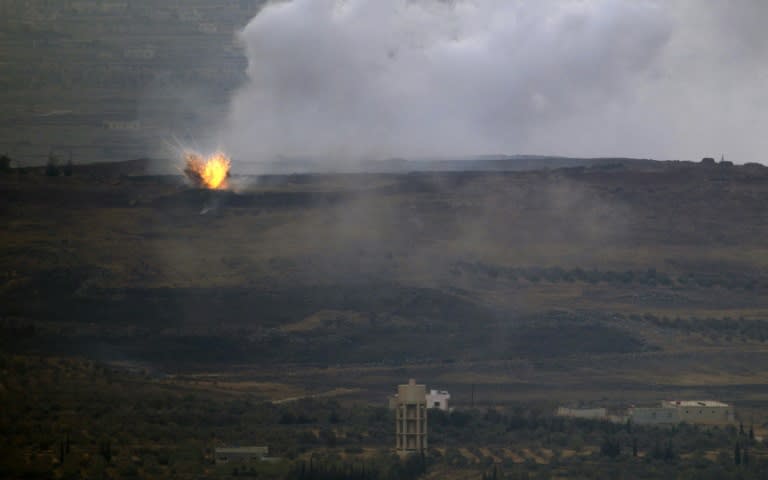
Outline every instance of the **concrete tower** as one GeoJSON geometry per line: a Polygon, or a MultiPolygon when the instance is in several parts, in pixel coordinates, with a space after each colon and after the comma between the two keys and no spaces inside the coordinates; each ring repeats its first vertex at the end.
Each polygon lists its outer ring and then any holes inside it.
{"type": "Polygon", "coordinates": [[[408,384],[398,386],[398,392],[396,400],[396,449],[399,454],[418,453],[424,452],[427,448],[427,420],[426,389],[425,385],[417,385],[414,379],[410,379],[408,384]]]}

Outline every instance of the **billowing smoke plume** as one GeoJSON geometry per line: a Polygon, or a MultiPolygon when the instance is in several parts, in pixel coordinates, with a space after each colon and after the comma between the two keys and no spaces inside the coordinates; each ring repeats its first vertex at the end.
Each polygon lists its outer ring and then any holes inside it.
{"type": "Polygon", "coordinates": [[[722,153],[736,161],[759,161],[768,149],[768,137],[762,133],[768,120],[768,37],[762,32],[768,16],[768,3],[761,0],[536,0],[293,0],[268,3],[241,33],[249,61],[247,84],[235,95],[221,141],[240,161],[269,161],[279,156],[361,160],[391,157],[449,156],[498,153],[532,153],[583,156],[627,156],[692,159],[722,153]]]}

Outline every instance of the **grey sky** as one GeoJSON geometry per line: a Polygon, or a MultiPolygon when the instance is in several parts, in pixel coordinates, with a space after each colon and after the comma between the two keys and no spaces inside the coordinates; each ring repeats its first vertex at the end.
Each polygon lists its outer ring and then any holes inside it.
{"type": "Polygon", "coordinates": [[[768,21],[768,2],[757,0],[457,0],[453,1],[421,0],[296,0],[268,4],[240,34],[249,58],[249,81],[235,96],[219,141],[241,160],[268,160],[277,156],[325,156],[350,160],[388,157],[504,153],[528,153],[582,156],[629,156],[664,159],[693,159],[723,153],[735,162],[762,161],[768,148],[768,36],[763,28],[768,21]]]}

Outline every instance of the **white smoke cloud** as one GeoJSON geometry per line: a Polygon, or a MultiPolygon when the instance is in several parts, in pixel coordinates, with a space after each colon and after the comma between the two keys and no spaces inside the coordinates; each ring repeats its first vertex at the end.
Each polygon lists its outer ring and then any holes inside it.
{"type": "Polygon", "coordinates": [[[723,152],[734,161],[759,161],[768,146],[768,137],[760,132],[768,119],[768,62],[768,37],[762,31],[768,15],[768,3],[761,0],[538,0],[293,0],[268,3],[240,34],[249,60],[248,83],[234,96],[220,142],[240,160],[266,161],[279,156],[308,156],[342,160],[361,160],[401,156],[450,156],[495,153],[544,153],[579,156],[627,156],[694,159],[723,152]]]}

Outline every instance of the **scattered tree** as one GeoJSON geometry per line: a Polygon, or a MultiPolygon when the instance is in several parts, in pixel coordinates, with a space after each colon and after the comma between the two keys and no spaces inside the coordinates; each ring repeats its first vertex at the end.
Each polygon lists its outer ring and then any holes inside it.
{"type": "Polygon", "coordinates": [[[73,172],[73,164],[71,159],[69,159],[66,164],[62,167],[62,172],[64,176],[72,176],[73,172]]]}
{"type": "Polygon", "coordinates": [[[101,446],[100,447],[100,453],[107,463],[110,463],[112,458],[111,443],[108,439],[107,441],[102,442],[101,446]]]}
{"type": "Polygon", "coordinates": [[[613,440],[607,437],[606,437],[601,447],[601,454],[613,458],[618,457],[621,453],[621,448],[619,440],[613,440]]]}
{"type": "Polygon", "coordinates": [[[60,175],[60,170],[58,166],[58,160],[56,156],[51,152],[49,154],[45,169],[45,176],[55,177],[60,175]]]}
{"type": "Polygon", "coordinates": [[[11,171],[11,160],[8,156],[4,155],[0,156],[0,172],[7,172],[11,171]]]}

